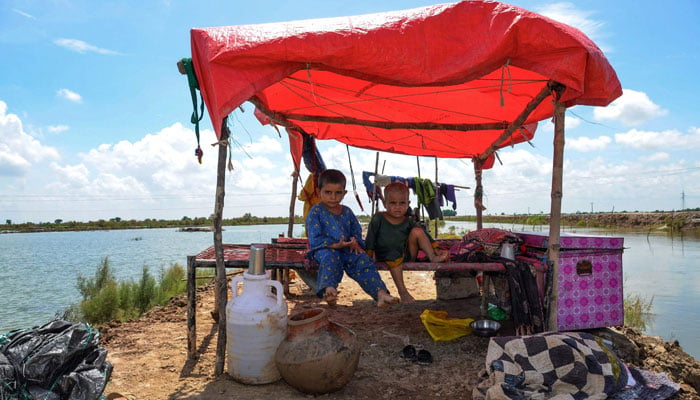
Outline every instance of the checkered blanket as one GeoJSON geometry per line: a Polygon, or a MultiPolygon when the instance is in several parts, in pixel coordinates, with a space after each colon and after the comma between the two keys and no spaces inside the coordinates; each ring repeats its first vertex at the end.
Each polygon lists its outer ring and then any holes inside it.
{"type": "Polygon", "coordinates": [[[549,332],[530,336],[510,337],[492,337],[490,341],[486,358],[486,370],[482,371],[479,384],[474,389],[472,395],[474,400],[515,399],[554,399],[558,400],[603,399],[625,387],[627,377],[624,366],[609,348],[599,339],[590,334],[573,332],[557,333],[549,332]]]}

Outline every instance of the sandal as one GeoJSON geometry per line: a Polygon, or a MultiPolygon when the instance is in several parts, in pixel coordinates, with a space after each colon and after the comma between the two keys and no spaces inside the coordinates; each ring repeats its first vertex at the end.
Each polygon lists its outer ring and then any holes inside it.
{"type": "Polygon", "coordinates": [[[419,364],[424,365],[432,364],[433,360],[431,353],[428,350],[420,349],[416,355],[415,361],[419,364]]]}
{"type": "Polygon", "coordinates": [[[417,357],[416,348],[412,345],[406,345],[402,350],[400,356],[405,359],[409,361],[416,361],[417,357]]]}

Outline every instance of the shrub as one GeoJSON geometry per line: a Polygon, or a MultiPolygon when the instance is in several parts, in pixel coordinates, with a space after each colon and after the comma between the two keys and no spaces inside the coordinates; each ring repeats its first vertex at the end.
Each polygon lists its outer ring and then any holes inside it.
{"type": "Polygon", "coordinates": [[[104,258],[98,266],[94,276],[89,278],[79,275],[77,279],[77,287],[82,296],[82,301],[76,305],[72,305],[56,315],[64,319],[75,322],[82,321],[93,324],[99,324],[114,320],[123,321],[138,318],[152,307],[156,305],[165,305],[173,296],[186,292],[185,271],[181,265],[175,263],[167,269],[161,269],[158,281],[152,276],[147,266],[143,267],[141,276],[138,281],[130,280],[117,282],[110,266],[108,258],[104,258]]]}
{"type": "Polygon", "coordinates": [[[649,301],[636,294],[625,295],[624,304],[624,325],[640,329],[641,331],[645,331],[647,327],[653,320],[653,315],[651,312],[653,301],[653,296],[649,301]]]}

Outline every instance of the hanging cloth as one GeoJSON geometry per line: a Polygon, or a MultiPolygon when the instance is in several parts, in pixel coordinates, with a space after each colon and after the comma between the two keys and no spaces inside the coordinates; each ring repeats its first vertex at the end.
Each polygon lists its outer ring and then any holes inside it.
{"type": "Polygon", "coordinates": [[[203,152],[200,145],[199,123],[202,119],[204,115],[204,102],[201,97],[201,90],[200,93],[200,101],[201,103],[200,110],[197,109],[197,96],[196,91],[199,90],[199,84],[196,77],[193,64],[191,58],[183,58],[181,61],[188,79],[188,82],[193,105],[193,112],[191,116],[191,121],[195,126],[195,133],[197,141],[197,147],[195,150],[195,156],[197,157],[200,164],[202,163],[203,152]]]}
{"type": "Polygon", "coordinates": [[[307,178],[303,187],[301,191],[298,196],[298,199],[304,203],[303,214],[303,220],[306,221],[306,218],[310,209],[313,205],[318,204],[321,200],[317,193],[316,189],[317,175],[311,173],[307,178]]]}
{"type": "Polygon", "coordinates": [[[368,196],[370,200],[370,202],[378,198],[383,202],[384,198],[381,190],[378,186],[374,185],[370,179],[370,177],[375,175],[373,172],[363,171],[362,176],[364,185],[368,196]]]}
{"type": "Polygon", "coordinates": [[[325,164],[316,146],[314,137],[304,133],[302,133],[303,140],[302,151],[302,157],[304,161],[304,164],[308,171],[314,174],[319,174],[327,169],[326,168],[325,164]]]}

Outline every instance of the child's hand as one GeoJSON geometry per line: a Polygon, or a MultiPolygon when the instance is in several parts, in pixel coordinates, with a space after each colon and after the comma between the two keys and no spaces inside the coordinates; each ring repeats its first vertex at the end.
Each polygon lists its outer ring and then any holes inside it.
{"type": "Polygon", "coordinates": [[[351,252],[356,253],[358,253],[365,252],[354,237],[349,241],[348,242],[348,246],[351,252]]]}

